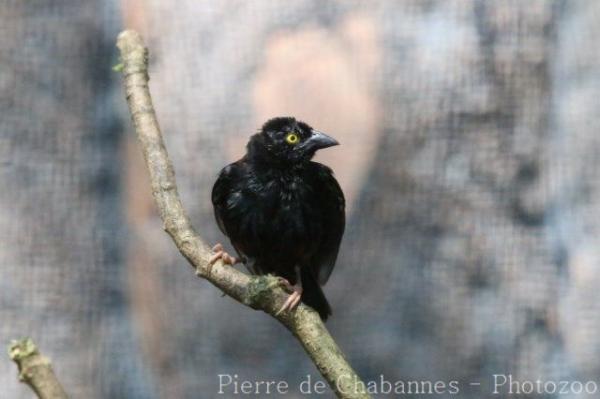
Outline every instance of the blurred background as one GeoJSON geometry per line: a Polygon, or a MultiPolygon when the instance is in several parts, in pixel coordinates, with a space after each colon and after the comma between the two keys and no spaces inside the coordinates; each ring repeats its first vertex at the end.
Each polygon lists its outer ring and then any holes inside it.
{"type": "MultiPolygon", "coordinates": [[[[511,373],[515,379],[588,380],[600,376],[600,133],[600,51],[600,2],[579,0],[548,1],[326,0],[251,1],[67,0],[33,2],[6,0],[0,6],[0,345],[7,346],[11,338],[30,335],[51,359],[60,378],[73,398],[209,398],[218,396],[218,373],[236,374],[248,380],[286,379],[293,386],[317,371],[292,336],[271,317],[239,305],[194,274],[163,231],[150,195],[148,180],[132,130],[118,74],[110,69],[118,62],[114,45],[117,33],[128,26],[142,31],[151,53],[151,89],[186,209],[208,242],[226,241],[214,223],[209,192],[220,168],[242,155],[247,138],[269,117],[291,114],[336,137],[343,145],[322,152],[317,158],[334,169],[348,198],[348,224],[337,267],[325,291],[335,311],[327,326],[363,379],[413,380],[480,381],[483,387],[461,386],[461,398],[484,397],[492,374],[511,373]]],[[[0,356],[0,398],[32,398],[7,356],[0,356]]],[[[301,397],[294,388],[287,397],[301,397]]]]}

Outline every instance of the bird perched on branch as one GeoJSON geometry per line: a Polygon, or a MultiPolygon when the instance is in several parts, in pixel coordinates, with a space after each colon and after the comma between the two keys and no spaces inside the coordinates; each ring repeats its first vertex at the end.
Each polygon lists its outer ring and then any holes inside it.
{"type": "Polygon", "coordinates": [[[219,243],[213,248],[215,253],[211,260],[212,265],[218,258],[231,265],[242,261],[253,274],[273,274],[279,277],[282,285],[291,293],[279,312],[293,309],[301,300],[316,310],[324,321],[332,312],[321,288],[327,281],[334,267],[345,225],[345,201],[343,193],[330,168],[311,160],[317,150],[338,145],[335,139],[291,117],[279,117],[267,121],[258,133],[250,137],[244,157],[222,169],[212,191],[212,199],[216,220],[222,232],[229,237],[238,257],[227,254],[219,243]]]}

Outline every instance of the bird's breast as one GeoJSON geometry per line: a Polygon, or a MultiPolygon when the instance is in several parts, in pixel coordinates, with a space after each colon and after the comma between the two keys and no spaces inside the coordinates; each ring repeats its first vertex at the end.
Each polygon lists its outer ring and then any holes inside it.
{"type": "Polygon", "coordinates": [[[258,193],[256,206],[254,211],[261,214],[256,217],[264,223],[260,226],[256,226],[258,235],[266,242],[272,243],[274,250],[290,253],[306,253],[319,240],[322,228],[319,214],[319,205],[313,188],[299,177],[273,179],[262,186],[262,190],[258,193]]]}

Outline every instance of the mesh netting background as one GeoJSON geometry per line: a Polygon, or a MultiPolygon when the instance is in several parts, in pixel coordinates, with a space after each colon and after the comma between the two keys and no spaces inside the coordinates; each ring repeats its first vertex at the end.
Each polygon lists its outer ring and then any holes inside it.
{"type": "MultiPolygon", "coordinates": [[[[10,0],[0,6],[0,345],[29,334],[46,353],[73,398],[192,398],[217,396],[219,372],[250,380],[285,379],[293,386],[316,370],[292,336],[270,317],[237,304],[195,276],[164,233],[150,197],[147,177],[131,129],[117,73],[113,72],[116,34],[125,26],[141,30],[151,50],[151,88],[185,205],[207,242],[226,241],[215,225],[208,193],[220,168],[242,154],[246,140],[268,117],[291,114],[336,137],[343,144],[317,157],[334,168],[349,199],[348,226],[337,267],[325,290],[335,312],[327,325],[362,378],[459,380],[462,397],[480,398],[493,373],[512,373],[515,379],[594,379],[600,372],[600,230],[600,109],[600,51],[600,3],[593,1],[288,1],[61,1],[29,2],[10,0]],[[481,381],[485,387],[468,387],[469,381],[481,381]]],[[[0,398],[29,398],[33,394],[17,380],[15,366],[0,355],[0,398]]],[[[286,397],[302,397],[295,389],[286,397]]]]}

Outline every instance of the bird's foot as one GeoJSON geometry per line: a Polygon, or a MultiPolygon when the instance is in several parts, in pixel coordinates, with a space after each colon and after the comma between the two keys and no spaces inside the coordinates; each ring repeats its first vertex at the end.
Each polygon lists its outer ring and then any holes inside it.
{"type": "Polygon", "coordinates": [[[299,304],[303,290],[301,284],[292,285],[287,279],[278,276],[278,283],[285,289],[291,293],[283,305],[278,311],[275,315],[278,315],[287,310],[291,310],[295,308],[299,304]]]}
{"type": "Polygon", "coordinates": [[[240,259],[232,256],[225,252],[223,248],[222,244],[218,243],[211,249],[214,253],[209,260],[209,268],[212,269],[212,267],[216,262],[217,260],[221,259],[224,264],[227,264],[232,266],[240,262],[240,259]]]}

